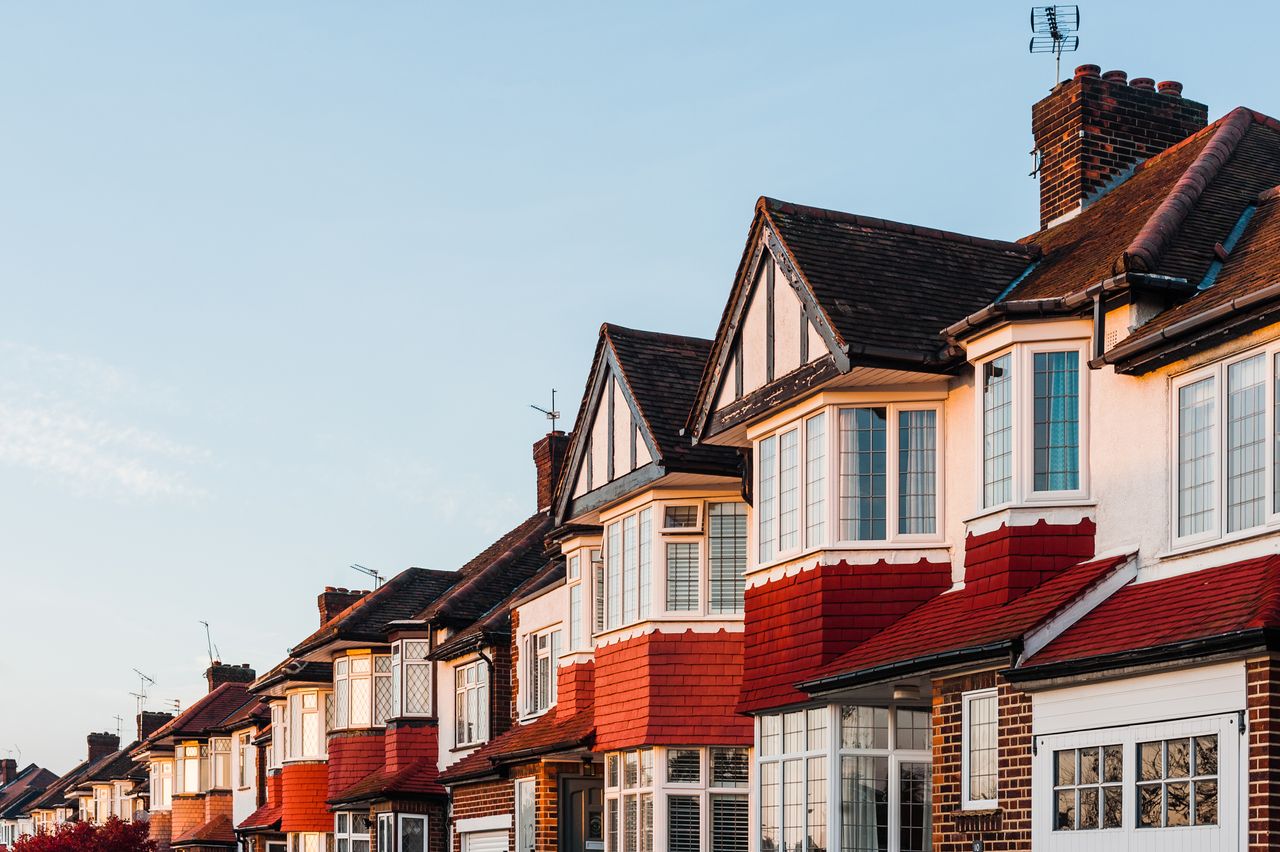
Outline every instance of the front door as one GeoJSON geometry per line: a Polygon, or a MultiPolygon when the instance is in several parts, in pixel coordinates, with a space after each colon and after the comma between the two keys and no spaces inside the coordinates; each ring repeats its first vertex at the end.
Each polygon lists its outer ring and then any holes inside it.
{"type": "Polygon", "coordinates": [[[571,777],[562,779],[560,825],[565,827],[561,832],[560,852],[601,852],[604,848],[603,823],[603,779],[598,777],[571,777]]]}

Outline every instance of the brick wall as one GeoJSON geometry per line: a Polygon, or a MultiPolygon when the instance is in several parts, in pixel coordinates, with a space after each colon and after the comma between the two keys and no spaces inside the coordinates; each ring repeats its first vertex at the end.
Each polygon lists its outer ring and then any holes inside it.
{"type": "Polygon", "coordinates": [[[337,732],[328,738],[327,799],[335,799],[356,783],[382,767],[386,754],[383,731],[378,729],[337,732]]]}
{"type": "Polygon", "coordinates": [[[508,721],[513,722],[519,718],[519,679],[518,674],[520,658],[518,646],[519,610],[514,607],[510,612],[510,628],[511,638],[507,650],[509,664],[507,671],[508,694],[510,699],[510,704],[507,715],[508,721]]]}
{"type": "Polygon", "coordinates": [[[156,842],[157,852],[165,852],[168,848],[172,838],[172,815],[169,810],[162,811],[151,811],[149,815],[149,837],[156,842]]]}
{"type": "Polygon", "coordinates": [[[385,750],[383,761],[387,772],[396,772],[419,760],[429,759],[434,767],[438,765],[439,741],[437,722],[433,719],[400,719],[388,722],[385,738],[385,750]]]}
{"type": "MultiPolygon", "coordinates": [[[[511,780],[502,779],[457,786],[452,791],[452,816],[455,823],[460,820],[481,817],[504,815],[511,815],[514,823],[514,787],[511,780]]],[[[455,832],[452,842],[453,852],[462,852],[460,839],[455,832]]],[[[508,842],[509,848],[514,849],[515,839],[512,829],[508,842]]]]}
{"type": "Polygon", "coordinates": [[[760,711],[811,700],[793,687],[859,642],[869,637],[951,585],[951,565],[942,563],[889,564],[885,562],[851,565],[843,561],[834,565],[822,565],[745,590],[745,639],[741,697],[737,707],[740,712],[760,711]]]}
{"type": "MultiPolygon", "coordinates": [[[[511,728],[515,706],[512,644],[500,644],[489,650],[494,664],[490,672],[490,704],[491,738],[495,738],[511,728]]],[[[512,614],[513,625],[512,630],[514,635],[515,613],[512,614]]]]}
{"type": "Polygon", "coordinates": [[[204,822],[206,823],[216,818],[224,816],[231,819],[233,811],[233,805],[232,794],[230,790],[215,790],[208,792],[205,796],[204,822]]]}
{"type": "Polygon", "coordinates": [[[999,606],[1022,594],[1068,567],[1091,558],[1095,551],[1095,523],[1086,519],[1075,525],[1052,525],[1040,520],[1031,525],[1008,526],[980,535],[968,535],[965,542],[965,582],[967,591],[979,596],[974,606],[999,606]]]}
{"type": "Polygon", "coordinates": [[[327,766],[325,762],[288,763],[281,769],[281,831],[286,833],[293,832],[332,832],[333,819],[325,803],[327,792],[327,766]]]}
{"type": "Polygon", "coordinates": [[[993,671],[935,679],[933,709],[933,848],[937,852],[970,852],[975,840],[981,839],[987,852],[1030,849],[1031,833],[1032,722],[1030,697],[1013,688],[993,671]],[[964,692],[994,687],[998,689],[999,724],[998,739],[998,806],[995,810],[967,813],[961,811],[962,721],[961,697],[964,692]]]}
{"type": "Polygon", "coordinates": [[[1277,848],[1280,844],[1280,726],[1276,709],[1280,700],[1280,662],[1272,658],[1249,661],[1246,666],[1247,701],[1249,740],[1248,753],[1248,848],[1253,852],[1277,848]]]}
{"type": "Polygon", "coordinates": [[[171,811],[171,839],[179,838],[203,824],[205,811],[204,794],[182,795],[176,794],[172,796],[171,811]]]}
{"type": "Polygon", "coordinates": [[[595,693],[596,751],[610,751],[644,745],[752,744],[752,720],[735,712],[743,663],[743,635],[722,630],[714,633],[651,633],[597,648],[595,664],[595,693]]]}

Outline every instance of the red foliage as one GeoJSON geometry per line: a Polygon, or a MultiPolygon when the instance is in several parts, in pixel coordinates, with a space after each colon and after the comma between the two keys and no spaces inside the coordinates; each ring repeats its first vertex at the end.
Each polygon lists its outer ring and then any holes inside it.
{"type": "Polygon", "coordinates": [[[124,822],[112,816],[103,826],[84,822],[74,822],[61,825],[55,832],[22,837],[13,844],[12,852],[155,852],[157,843],[149,837],[147,822],[124,822]]]}

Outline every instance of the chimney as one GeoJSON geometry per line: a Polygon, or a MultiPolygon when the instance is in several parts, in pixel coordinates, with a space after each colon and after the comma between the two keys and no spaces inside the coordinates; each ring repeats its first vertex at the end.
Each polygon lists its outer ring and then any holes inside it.
{"type": "Polygon", "coordinates": [[[318,597],[317,602],[320,618],[320,622],[322,626],[337,614],[369,593],[367,590],[352,590],[327,586],[318,597]]]}
{"type": "Polygon", "coordinates": [[[1082,65],[1077,68],[1073,79],[1059,83],[1048,96],[1033,106],[1032,125],[1039,162],[1041,229],[1046,228],[1083,210],[1139,163],[1187,138],[1207,125],[1207,105],[1182,98],[1182,84],[1170,80],[1157,86],[1152,78],[1139,77],[1129,80],[1125,71],[1102,72],[1098,65],[1082,65]]]}
{"type": "Polygon", "coordinates": [[[152,711],[143,711],[137,715],[137,740],[140,742],[145,740],[161,727],[173,718],[173,714],[169,713],[152,711]]]}
{"type": "Polygon", "coordinates": [[[256,673],[248,664],[232,665],[225,664],[215,660],[205,673],[208,684],[208,689],[210,693],[219,686],[226,683],[252,683],[256,677],[256,673]]]}
{"type": "Polygon", "coordinates": [[[562,469],[569,443],[569,438],[562,430],[549,433],[533,445],[533,457],[537,470],[537,509],[540,513],[550,508],[554,492],[562,469]]]}
{"type": "Polygon", "coordinates": [[[119,751],[119,737],[112,733],[103,732],[101,733],[91,733],[87,736],[88,754],[89,761],[93,762],[119,751]]]}
{"type": "Polygon", "coordinates": [[[14,780],[17,776],[17,767],[16,760],[11,758],[0,759],[0,789],[14,780]]]}

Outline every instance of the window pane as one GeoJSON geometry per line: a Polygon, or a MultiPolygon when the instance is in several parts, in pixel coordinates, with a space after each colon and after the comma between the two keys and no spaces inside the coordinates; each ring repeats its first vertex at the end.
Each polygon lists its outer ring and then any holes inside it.
{"type": "Polygon", "coordinates": [[[1194,774],[1197,776],[1216,775],[1218,766],[1217,759],[1217,735],[1210,735],[1195,738],[1195,761],[1194,774]]]}
{"type": "Polygon", "coordinates": [[[696,796],[673,796],[667,797],[668,811],[668,849],[672,852],[701,852],[701,829],[700,798],[696,796]]]}
{"type": "Polygon", "coordinates": [[[826,471],[826,433],[824,412],[806,420],[805,478],[806,528],[805,540],[806,546],[814,546],[823,542],[825,535],[826,497],[825,477],[826,471]]]}
{"type": "Polygon", "coordinates": [[[745,583],[746,557],[746,532],[747,517],[745,505],[741,503],[712,503],[708,510],[708,547],[710,582],[710,609],[712,613],[742,613],[745,583]]]}
{"type": "Polygon", "coordinates": [[[1261,525],[1265,514],[1265,453],[1266,447],[1265,424],[1265,383],[1266,363],[1264,354],[1227,366],[1227,520],[1228,532],[1261,525]]]}
{"type": "Polygon", "coordinates": [[[765,850],[775,850],[779,848],[780,794],[778,771],[780,765],[776,762],[768,762],[760,764],[761,790],[761,840],[760,849],[765,850]]]}
{"type": "Polygon", "coordinates": [[[774,557],[775,538],[774,515],[776,511],[776,438],[771,437],[759,442],[758,477],[758,562],[763,563],[771,561],[774,557]]]}
{"type": "Polygon", "coordinates": [[[898,447],[898,532],[904,534],[931,534],[936,532],[936,412],[932,410],[919,411],[904,411],[899,414],[898,447]]]}
{"type": "Polygon", "coordinates": [[[968,714],[965,736],[965,745],[968,761],[968,798],[972,801],[988,801],[996,799],[997,777],[997,700],[995,695],[984,695],[967,700],[968,714]]]}
{"type": "Polygon", "coordinates": [[[841,827],[843,852],[885,852],[888,848],[889,825],[888,788],[888,757],[844,756],[841,760],[841,827]]]}
{"type": "Polygon", "coordinates": [[[776,755],[780,753],[781,737],[781,717],[775,714],[762,716],[760,720],[761,740],[761,753],[766,756],[776,755]]]}
{"type": "Polygon", "coordinates": [[[779,440],[779,525],[778,546],[780,551],[785,552],[798,548],[799,541],[799,431],[794,429],[781,434],[779,440]]]}
{"type": "Polygon", "coordinates": [[[1079,353],[1074,351],[1059,352],[1039,352],[1033,354],[1033,395],[1034,491],[1073,490],[1079,488],[1079,353]]]}
{"type": "Polygon", "coordinates": [[[622,568],[621,525],[616,523],[608,526],[607,539],[606,568],[607,620],[609,629],[617,627],[622,623],[622,568]]]}
{"type": "Polygon", "coordinates": [[[597,634],[605,629],[605,602],[606,598],[605,583],[605,572],[603,560],[599,558],[600,551],[592,550],[592,574],[594,607],[593,618],[594,630],[597,634]]]}
{"type": "Polygon", "coordinates": [[[808,816],[807,837],[810,850],[827,849],[827,760],[824,756],[807,759],[807,812],[808,816]]]}
{"type": "Polygon", "coordinates": [[[746,796],[734,795],[714,795],[710,796],[711,808],[711,852],[748,852],[749,844],[748,839],[749,823],[748,800],[746,796]]]}
{"type": "Polygon", "coordinates": [[[668,766],[667,779],[669,783],[694,784],[700,783],[701,777],[701,752],[696,749],[670,749],[668,753],[668,766]]]}
{"type": "Polygon", "coordinates": [[[582,641],[581,621],[582,617],[581,607],[582,585],[578,584],[570,587],[570,611],[569,615],[570,623],[570,648],[575,649],[581,647],[582,641]]]}
{"type": "Polygon", "coordinates": [[[885,538],[886,490],[886,437],[885,408],[857,408],[840,410],[840,536],[842,540],[881,540],[885,538]]]}
{"type": "Polygon", "coordinates": [[[1183,536],[1198,534],[1212,529],[1214,522],[1215,486],[1215,446],[1214,431],[1215,409],[1215,379],[1210,377],[1178,389],[1178,535],[1183,536]]]}
{"type": "Polygon", "coordinates": [[[845,705],[841,709],[841,745],[845,748],[874,749],[885,749],[889,747],[887,708],[845,705]]]}
{"type": "Polygon", "coordinates": [[[622,597],[622,623],[629,623],[635,621],[638,615],[638,556],[637,519],[633,514],[622,521],[622,597]]]}
{"type": "Polygon", "coordinates": [[[927,852],[931,844],[931,764],[923,762],[904,762],[900,764],[899,793],[899,852],[927,852]]]}
{"type": "Polygon", "coordinates": [[[1074,830],[1076,826],[1076,791],[1073,787],[1055,792],[1056,806],[1055,830],[1074,830]]]}
{"type": "Polygon", "coordinates": [[[639,575],[639,616],[643,618],[649,616],[651,610],[652,588],[652,509],[646,508],[639,513],[638,571],[639,575]]]}
{"type": "Polygon", "coordinates": [[[699,609],[698,591],[699,581],[698,548],[697,543],[681,542],[673,542],[666,545],[667,581],[667,610],[672,611],[695,611],[699,609]]]}
{"type": "Polygon", "coordinates": [[[1217,812],[1218,798],[1216,781],[1196,781],[1194,785],[1195,803],[1195,824],[1200,825],[1214,825],[1218,823],[1217,812]]]}
{"type": "Polygon", "coordinates": [[[666,506],[664,513],[664,527],[668,529],[679,529],[696,528],[698,524],[698,507],[693,505],[683,506],[666,506]]]}
{"type": "Polygon", "coordinates": [[[710,752],[711,768],[711,786],[721,788],[744,788],[748,785],[749,771],[749,752],[742,748],[712,748],[710,752]]]}
{"type": "Polygon", "coordinates": [[[896,709],[897,739],[896,747],[900,749],[927,750],[931,749],[931,720],[929,711],[903,708],[896,709]]]}
{"type": "Polygon", "coordinates": [[[806,827],[805,810],[805,788],[804,761],[800,759],[783,761],[783,819],[782,834],[787,849],[800,849],[806,827]]]}
{"type": "Polygon", "coordinates": [[[1012,494],[1012,355],[1005,355],[983,364],[983,484],[984,506],[992,506],[1011,501],[1012,494]]]}

